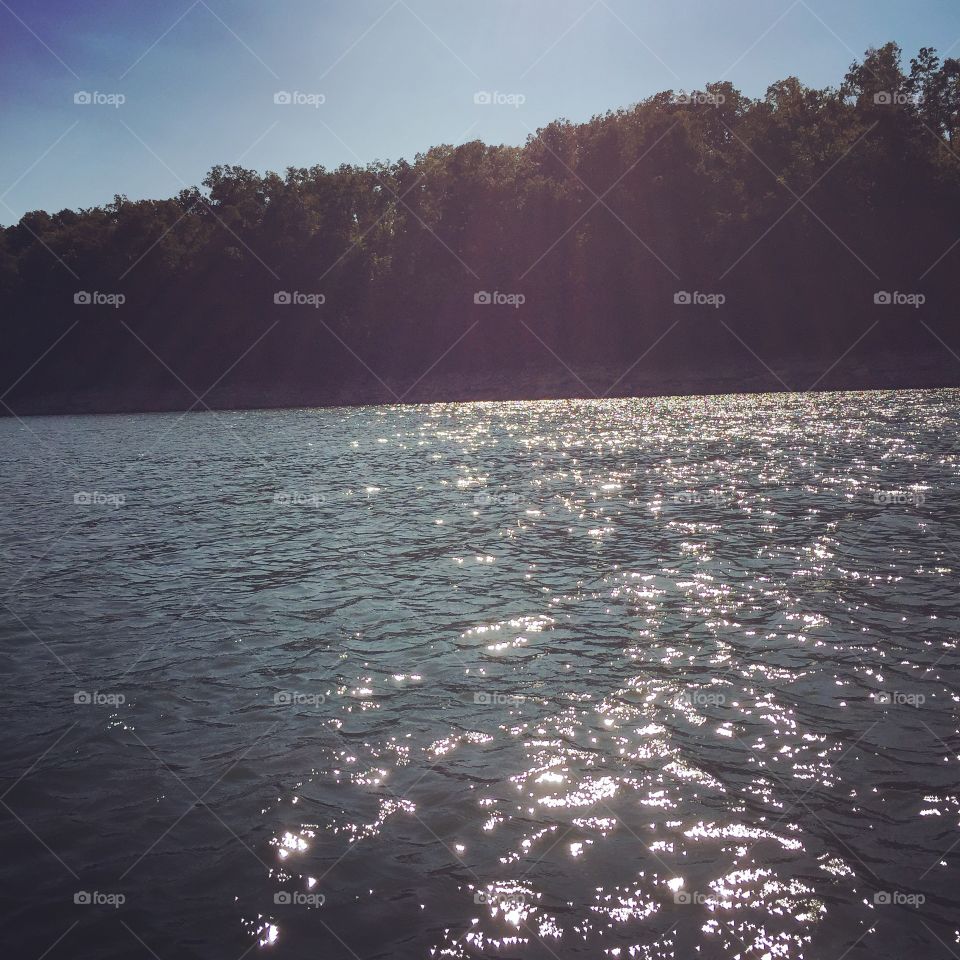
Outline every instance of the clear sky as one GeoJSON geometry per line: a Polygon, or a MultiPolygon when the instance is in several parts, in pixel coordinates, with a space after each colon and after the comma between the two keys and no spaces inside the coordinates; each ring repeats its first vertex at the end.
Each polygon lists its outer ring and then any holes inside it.
{"type": "Polygon", "coordinates": [[[794,74],[812,86],[836,85],[855,55],[894,38],[904,47],[906,61],[924,44],[960,57],[960,0],[451,0],[83,0],[0,0],[0,104],[3,146],[0,156],[0,223],[13,223],[26,210],[95,206],[123,193],[131,198],[166,197],[200,181],[214,163],[238,163],[259,170],[408,158],[432,145],[472,140],[519,145],[533,129],[559,117],[580,121],[665,89],[695,89],[712,80],[729,79],[749,95],[760,95],[772,81],[794,74]],[[300,95],[301,103],[274,103],[279,92],[300,95]],[[74,103],[80,92],[99,95],[100,102],[74,103]],[[490,103],[474,103],[479,92],[502,95],[490,103]],[[119,107],[109,101],[117,93],[126,99],[119,107]]]}

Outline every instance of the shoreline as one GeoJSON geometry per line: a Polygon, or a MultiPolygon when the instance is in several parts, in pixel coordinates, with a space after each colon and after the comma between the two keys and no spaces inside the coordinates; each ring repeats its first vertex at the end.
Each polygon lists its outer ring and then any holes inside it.
{"type": "Polygon", "coordinates": [[[573,399],[588,400],[637,398],[843,392],[960,388],[960,359],[926,356],[905,364],[890,358],[872,365],[862,361],[833,367],[812,362],[771,364],[771,370],[740,369],[709,375],[672,370],[652,375],[650,371],[622,372],[608,366],[592,366],[576,373],[562,368],[460,376],[448,373],[413,382],[413,387],[399,382],[297,385],[274,387],[244,384],[217,388],[205,396],[202,387],[196,390],[202,402],[184,388],[145,391],[123,386],[106,390],[5,398],[0,416],[8,417],[170,413],[435,404],[481,402],[512,402],[573,399]]]}

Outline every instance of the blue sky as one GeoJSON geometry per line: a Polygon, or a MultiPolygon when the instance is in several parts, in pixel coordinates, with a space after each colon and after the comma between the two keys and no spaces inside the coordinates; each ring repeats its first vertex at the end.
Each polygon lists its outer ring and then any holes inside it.
{"type": "Polygon", "coordinates": [[[669,0],[275,0],[173,0],[169,3],[121,0],[0,0],[0,111],[4,147],[0,156],[0,223],[13,223],[26,210],[92,206],[108,202],[118,193],[134,198],[171,196],[186,185],[197,184],[216,163],[239,163],[258,170],[408,157],[435,144],[480,139],[493,143],[522,143],[531,131],[559,116],[579,121],[666,89],[695,89],[712,80],[729,79],[750,95],[761,95],[769,83],[792,74],[817,87],[837,84],[854,56],[894,38],[903,45],[907,60],[924,44],[960,57],[960,3],[956,0],[669,0]],[[274,103],[280,91],[324,98],[322,105],[274,103]],[[77,92],[124,96],[124,104],[73,102],[77,92]],[[474,103],[480,91],[524,97],[523,103],[474,103]]]}

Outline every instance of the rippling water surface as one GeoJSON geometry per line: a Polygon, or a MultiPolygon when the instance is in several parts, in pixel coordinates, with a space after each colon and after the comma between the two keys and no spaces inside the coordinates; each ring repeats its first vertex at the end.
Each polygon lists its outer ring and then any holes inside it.
{"type": "Polygon", "coordinates": [[[0,877],[6,902],[2,934],[9,956],[215,958],[717,958],[949,957],[960,951],[960,733],[958,729],[958,392],[921,392],[491,404],[3,421],[0,659],[5,677],[0,877]]]}

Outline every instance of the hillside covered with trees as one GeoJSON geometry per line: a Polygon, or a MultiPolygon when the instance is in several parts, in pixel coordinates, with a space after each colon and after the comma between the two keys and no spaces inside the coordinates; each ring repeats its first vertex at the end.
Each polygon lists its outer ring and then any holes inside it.
{"type": "Polygon", "coordinates": [[[924,48],[907,66],[893,43],[855,63],[837,88],[811,89],[792,77],[772,85],[762,99],[746,98],[727,82],[688,95],[668,91],[579,125],[558,120],[516,146],[437,146],[409,161],[261,174],[236,166],[217,166],[199,187],[165,200],[132,201],[120,196],[103,208],[31,213],[0,231],[0,384],[5,412],[154,409],[210,405],[463,398],[471,395],[536,396],[555,373],[581,395],[628,392],[670,383],[675,390],[749,387],[758,373],[767,387],[805,387],[839,360],[821,384],[838,386],[845,370],[898,370],[907,386],[918,378],[960,383],[960,343],[955,316],[960,241],[960,63],[924,48]],[[502,385],[485,391],[480,385],[492,376],[502,385]]]}

